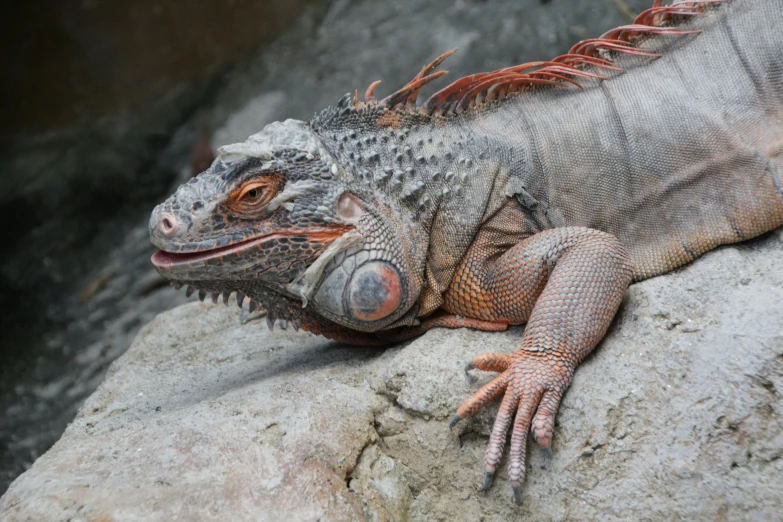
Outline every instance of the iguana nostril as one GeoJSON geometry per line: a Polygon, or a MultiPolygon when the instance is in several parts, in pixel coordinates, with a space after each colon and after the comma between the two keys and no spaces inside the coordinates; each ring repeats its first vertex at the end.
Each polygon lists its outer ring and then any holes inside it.
{"type": "Polygon", "coordinates": [[[164,214],[161,218],[159,224],[159,228],[161,232],[164,236],[170,236],[176,233],[179,227],[178,221],[173,215],[169,214],[164,214]]]}

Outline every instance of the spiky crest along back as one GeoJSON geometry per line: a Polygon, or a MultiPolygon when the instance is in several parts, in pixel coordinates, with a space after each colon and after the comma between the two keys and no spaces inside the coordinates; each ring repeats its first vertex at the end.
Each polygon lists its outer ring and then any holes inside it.
{"type": "Polygon", "coordinates": [[[445,120],[441,117],[374,104],[357,104],[354,97],[346,95],[336,105],[325,110],[310,122],[311,129],[319,136],[330,155],[342,168],[335,177],[348,184],[358,193],[362,193],[407,215],[409,222],[416,222],[427,230],[436,207],[444,201],[464,194],[468,178],[477,172],[478,163],[489,156],[489,144],[485,137],[473,135],[465,129],[444,125],[445,120]],[[432,133],[433,126],[443,126],[444,133],[432,133]]]}
{"type": "Polygon", "coordinates": [[[338,176],[358,191],[363,191],[405,211],[427,229],[433,207],[467,187],[464,177],[473,175],[481,156],[492,153],[492,145],[454,122],[503,107],[520,96],[533,97],[539,91],[563,87],[582,88],[584,82],[600,82],[625,71],[616,63],[622,55],[636,57],[632,66],[642,66],[660,56],[655,45],[660,39],[699,33],[699,27],[689,22],[710,8],[729,0],[698,0],[663,6],[660,0],[655,0],[654,6],[640,14],[632,24],[614,29],[597,38],[578,42],[565,54],[549,61],[531,62],[486,73],[480,73],[461,78],[434,94],[422,104],[417,105],[418,94],[424,86],[445,75],[445,71],[434,72],[456,49],[448,51],[423,67],[419,73],[399,90],[380,100],[375,99],[374,92],[379,82],[373,82],[367,89],[362,102],[357,92],[344,95],[337,104],[315,115],[308,125],[341,168],[338,176]],[[438,128],[445,132],[431,132],[438,128]]]}
{"type": "Polygon", "coordinates": [[[357,105],[351,94],[346,94],[337,104],[324,110],[310,122],[311,129],[320,137],[332,154],[345,167],[347,176],[354,175],[358,181],[388,181],[394,176],[394,167],[383,165],[382,158],[389,153],[396,155],[401,161],[404,145],[400,145],[398,151],[396,143],[404,143],[411,129],[417,127],[431,125],[431,117],[413,112],[404,112],[378,105],[357,105]]]}
{"type": "Polygon", "coordinates": [[[633,23],[610,30],[599,37],[580,41],[565,54],[546,61],[530,62],[489,72],[473,74],[459,79],[430,96],[424,103],[416,105],[420,89],[448,73],[444,71],[433,72],[457,49],[449,50],[428,64],[409,82],[400,89],[380,100],[375,99],[374,92],[380,81],[373,82],[365,92],[363,101],[359,101],[358,92],[344,95],[336,106],[328,108],[313,118],[311,125],[318,130],[337,129],[361,122],[374,123],[382,127],[404,127],[418,123],[433,123],[433,116],[451,117],[480,110],[506,101],[521,93],[529,92],[548,87],[571,86],[582,88],[580,80],[607,80],[609,73],[618,73],[624,70],[616,64],[617,56],[624,55],[658,58],[661,54],[645,46],[651,37],[666,37],[698,34],[701,30],[692,24],[688,27],[682,26],[710,9],[731,0],[697,0],[676,2],[671,5],[662,5],[662,0],[655,0],[652,7],[639,14],[633,23]]]}

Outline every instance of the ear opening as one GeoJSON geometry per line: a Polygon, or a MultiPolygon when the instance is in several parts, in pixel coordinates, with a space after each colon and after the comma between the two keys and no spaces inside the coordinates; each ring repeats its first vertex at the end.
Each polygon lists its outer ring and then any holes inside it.
{"type": "Polygon", "coordinates": [[[337,205],[337,214],[339,217],[347,222],[354,222],[365,214],[365,210],[361,202],[357,196],[349,192],[345,192],[338,198],[337,205]]]}

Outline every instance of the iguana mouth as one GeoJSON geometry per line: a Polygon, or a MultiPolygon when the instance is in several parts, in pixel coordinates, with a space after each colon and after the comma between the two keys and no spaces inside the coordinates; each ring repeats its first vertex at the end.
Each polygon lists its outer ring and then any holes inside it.
{"type": "Polygon", "coordinates": [[[274,233],[253,238],[225,246],[211,249],[193,252],[174,252],[159,250],[151,257],[152,264],[160,271],[167,271],[178,268],[191,267],[196,264],[204,264],[209,261],[217,259],[221,260],[230,255],[239,255],[243,252],[269,241],[277,239],[297,237],[303,237],[310,241],[328,245],[346,233],[351,227],[322,228],[298,231],[294,230],[274,233]]]}

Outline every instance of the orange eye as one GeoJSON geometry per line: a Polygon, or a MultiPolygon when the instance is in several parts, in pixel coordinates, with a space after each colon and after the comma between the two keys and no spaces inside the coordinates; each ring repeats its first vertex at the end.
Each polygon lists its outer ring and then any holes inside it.
{"type": "Polygon", "coordinates": [[[237,199],[244,200],[249,202],[253,202],[263,196],[264,192],[264,184],[260,183],[251,183],[242,188],[239,195],[237,199]]]}
{"type": "Polygon", "coordinates": [[[230,196],[228,204],[232,211],[242,215],[254,216],[273,200],[276,195],[281,191],[284,184],[284,178],[278,174],[271,174],[258,179],[252,180],[247,182],[242,186],[236,189],[230,196]]]}

